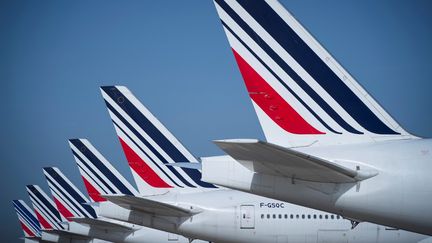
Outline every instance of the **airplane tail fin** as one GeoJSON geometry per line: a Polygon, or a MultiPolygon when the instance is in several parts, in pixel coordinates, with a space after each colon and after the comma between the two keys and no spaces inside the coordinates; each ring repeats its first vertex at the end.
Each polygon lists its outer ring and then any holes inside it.
{"type": "Polygon", "coordinates": [[[267,141],[276,144],[288,147],[313,145],[315,146],[380,141],[384,140],[414,138],[403,129],[358,83],[307,31],[277,0],[258,1],[236,0],[213,0],[238,65],[267,141]]]}
{"type": "Polygon", "coordinates": [[[39,186],[35,185],[27,185],[26,188],[31,201],[35,212],[39,222],[43,230],[62,230],[66,228],[60,223],[65,220],[65,218],[62,218],[58,210],[57,210],[53,201],[39,186]]]}
{"type": "Polygon", "coordinates": [[[140,193],[146,192],[151,188],[167,189],[180,188],[215,188],[215,186],[201,181],[201,172],[196,169],[174,166],[167,166],[178,162],[187,163],[199,163],[196,159],[140,101],[124,86],[103,86],[101,92],[103,97],[117,134],[127,159],[140,193]]]}
{"type": "Polygon", "coordinates": [[[96,202],[107,201],[100,194],[120,194],[136,196],[138,193],[135,189],[112,165],[87,139],[70,139],[69,144],[80,172],[82,178],[88,193],[91,199],[96,202]]]}
{"type": "Polygon", "coordinates": [[[13,200],[13,205],[18,217],[22,229],[26,238],[30,238],[41,237],[41,228],[38,220],[36,216],[28,206],[23,200],[13,200]]]}
{"type": "Polygon", "coordinates": [[[47,167],[43,169],[43,170],[56,205],[58,210],[63,217],[69,220],[73,217],[88,218],[96,218],[97,216],[95,211],[89,204],[90,202],[78,189],[58,168],[54,167],[47,167]]]}

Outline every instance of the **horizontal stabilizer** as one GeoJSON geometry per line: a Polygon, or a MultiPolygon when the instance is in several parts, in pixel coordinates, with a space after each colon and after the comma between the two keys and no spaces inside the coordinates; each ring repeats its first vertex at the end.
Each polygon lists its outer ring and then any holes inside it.
{"type": "MultiPolygon", "coordinates": [[[[81,234],[75,233],[70,231],[54,229],[52,230],[41,230],[44,232],[48,234],[60,236],[60,238],[64,237],[71,238],[74,240],[79,240],[88,241],[92,239],[92,237],[81,234]]],[[[41,241],[44,242],[46,241],[41,241]]]]}
{"type": "Polygon", "coordinates": [[[167,216],[186,217],[198,213],[196,210],[192,210],[182,207],[141,197],[137,197],[128,195],[101,195],[105,198],[113,203],[125,208],[129,209],[162,216],[167,216]]]}
{"type": "Polygon", "coordinates": [[[114,230],[115,231],[134,231],[134,228],[123,224],[108,221],[100,219],[101,218],[96,219],[90,218],[76,217],[72,217],[74,218],[69,218],[73,221],[81,224],[85,224],[90,226],[91,227],[106,229],[114,230]]]}
{"type": "Polygon", "coordinates": [[[255,172],[304,180],[309,181],[328,183],[348,183],[366,179],[379,174],[375,171],[362,171],[348,168],[332,162],[300,152],[273,144],[253,139],[235,139],[231,140],[219,140],[213,142],[229,155],[235,159],[244,166],[250,170],[255,172]]]}
{"type": "Polygon", "coordinates": [[[200,170],[202,169],[202,164],[200,163],[181,162],[175,162],[177,163],[172,163],[166,164],[167,166],[178,167],[191,169],[200,170]]]}

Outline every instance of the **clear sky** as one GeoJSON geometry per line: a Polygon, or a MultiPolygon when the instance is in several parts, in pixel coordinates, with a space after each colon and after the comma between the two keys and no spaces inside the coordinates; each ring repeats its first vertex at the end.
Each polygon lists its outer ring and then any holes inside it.
{"type": "MultiPolygon", "coordinates": [[[[25,184],[37,184],[48,190],[41,170],[42,166],[58,166],[82,189],[82,184],[67,142],[68,138],[87,138],[128,178],[132,178],[98,89],[102,85],[125,85],[197,156],[217,155],[221,153],[210,140],[226,138],[264,138],[260,128],[212,2],[208,0],[164,1],[108,1],[104,0],[82,1],[35,1],[10,0],[0,2],[0,77],[2,88],[0,111],[1,133],[1,184],[3,188],[0,199],[2,221],[1,236],[4,242],[15,242],[22,234],[11,203],[12,198],[28,200],[25,184]]],[[[427,137],[432,137],[431,95],[432,85],[432,2],[427,0],[369,0],[357,1],[335,0],[329,1],[293,0],[282,2],[362,85],[410,132],[427,137]]]]}

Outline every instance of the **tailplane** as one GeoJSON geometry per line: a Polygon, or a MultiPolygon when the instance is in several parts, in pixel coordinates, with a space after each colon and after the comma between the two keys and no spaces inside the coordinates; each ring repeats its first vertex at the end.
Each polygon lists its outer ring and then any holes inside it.
{"type": "Polygon", "coordinates": [[[88,193],[91,199],[96,202],[107,201],[100,195],[119,194],[135,196],[139,194],[135,189],[112,165],[87,139],[70,139],[69,143],[76,162],[88,193]]]}
{"type": "Polygon", "coordinates": [[[214,0],[216,8],[258,117],[268,142],[288,147],[330,145],[414,138],[403,129],[307,31],[277,0],[259,0],[255,1],[243,0],[214,0]]]}
{"type": "Polygon", "coordinates": [[[89,204],[90,202],[78,189],[58,168],[54,167],[47,167],[43,169],[43,170],[56,205],[58,210],[62,216],[71,221],[71,218],[77,217],[82,218],[97,218],[96,214],[93,208],[89,204]]]}
{"type": "Polygon", "coordinates": [[[179,162],[195,164],[199,162],[138,99],[124,86],[103,86],[101,91],[117,134],[139,190],[141,194],[147,194],[150,188],[166,189],[185,188],[215,188],[214,185],[201,181],[201,171],[185,167],[169,166],[179,162]]]}
{"type": "Polygon", "coordinates": [[[65,218],[62,218],[53,201],[39,186],[35,185],[27,185],[26,188],[33,206],[35,212],[38,219],[43,230],[63,230],[66,228],[60,223],[65,220],[65,218]]]}
{"type": "Polygon", "coordinates": [[[22,229],[26,238],[34,238],[41,237],[41,228],[39,222],[36,217],[36,216],[28,206],[23,200],[13,200],[13,205],[18,217],[22,229]]]}

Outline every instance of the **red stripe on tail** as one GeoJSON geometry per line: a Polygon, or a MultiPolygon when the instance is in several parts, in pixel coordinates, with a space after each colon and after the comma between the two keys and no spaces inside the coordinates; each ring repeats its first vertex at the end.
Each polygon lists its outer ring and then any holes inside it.
{"type": "Polygon", "coordinates": [[[47,222],[44,217],[42,217],[36,209],[35,211],[36,215],[43,229],[53,229],[52,225],[47,222]]]}
{"type": "Polygon", "coordinates": [[[119,137],[120,142],[127,159],[129,165],[145,182],[154,187],[159,188],[173,188],[163,180],[149,167],[145,161],[144,161],[119,137]]]}
{"type": "Polygon", "coordinates": [[[70,218],[75,216],[67,209],[63,206],[63,204],[54,197],[54,201],[56,205],[59,212],[69,221],[72,221],[68,218],[70,218]]]}
{"type": "Polygon", "coordinates": [[[307,122],[271,87],[234,49],[232,49],[233,52],[251,99],[277,124],[286,131],[295,134],[326,134],[318,130],[313,127],[307,122]]]}
{"type": "Polygon", "coordinates": [[[24,232],[25,232],[28,237],[34,237],[36,236],[25,224],[20,221],[21,226],[24,232]]]}
{"type": "Polygon", "coordinates": [[[106,199],[100,196],[100,192],[98,192],[96,188],[91,185],[84,177],[82,177],[84,184],[86,188],[88,194],[92,199],[93,201],[98,202],[102,202],[107,201],[106,199]]]}

